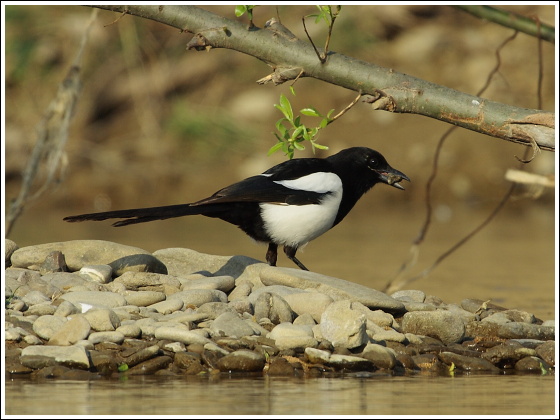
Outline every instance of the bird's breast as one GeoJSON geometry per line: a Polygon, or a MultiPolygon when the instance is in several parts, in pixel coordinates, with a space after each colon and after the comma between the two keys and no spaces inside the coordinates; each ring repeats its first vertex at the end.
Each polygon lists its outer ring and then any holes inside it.
{"type": "Polygon", "coordinates": [[[299,247],[320,236],[332,227],[336,218],[342,198],[342,182],[335,173],[319,172],[293,180],[281,181],[274,181],[288,188],[315,192],[324,194],[319,204],[294,205],[266,203],[260,203],[261,213],[265,230],[274,242],[278,244],[299,247]]]}

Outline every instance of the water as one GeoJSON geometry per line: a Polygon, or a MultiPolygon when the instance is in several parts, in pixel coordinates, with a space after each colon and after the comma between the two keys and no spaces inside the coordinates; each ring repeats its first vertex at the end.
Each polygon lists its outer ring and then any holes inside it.
{"type": "Polygon", "coordinates": [[[31,415],[202,415],[413,415],[539,415],[554,414],[555,404],[554,376],[524,375],[491,376],[485,375],[461,375],[453,377],[436,377],[420,375],[405,377],[382,376],[367,378],[313,378],[305,379],[261,377],[257,378],[235,378],[225,376],[218,378],[176,378],[136,377],[125,380],[74,381],[52,380],[40,383],[17,380],[6,382],[6,414],[31,415]]]}
{"type": "MultiPolygon", "coordinates": [[[[453,377],[438,377],[419,374],[412,376],[397,377],[381,375],[360,379],[351,375],[334,378],[246,378],[223,376],[208,378],[183,378],[131,377],[125,380],[72,381],[56,380],[37,382],[19,379],[7,380],[5,389],[6,413],[24,415],[102,415],[140,414],[151,415],[467,415],[542,415],[555,413],[555,375],[473,375],[457,374],[453,377]]],[[[556,317],[554,217],[552,209],[540,212],[503,214],[475,238],[442,263],[429,277],[406,285],[440,297],[447,303],[459,303],[466,298],[490,299],[499,305],[531,312],[543,320],[556,317]]],[[[298,256],[310,269],[379,289],[393,276],[407,256],[410,244],[418,232],[423,214],[389,214],[383,219],[373,220],[364,211],[351,214],[342,224],[312,243],[298,256]]],[[[20,246],[71,239],[103,239],[140,247],[150,251],[168,247],[188,247],[202,252],[226,255],[243,254],[262,260],[267,248],[253,243],[234,227],[220,221],[201,217],[186,218],[116,229],[105,223],[66,224],[60,221],[65,214],[48,213],[33,217],[29,215],[18,224],[12,237],[20,246]]],[[[443,252],[484,218],[486,214],[466,211],[446,223],[435,221],[411,274],[417,273],[428,266],[443,252]]],[[[292,266],[285,256],[280,255],[278,265],[292,266]]]]}

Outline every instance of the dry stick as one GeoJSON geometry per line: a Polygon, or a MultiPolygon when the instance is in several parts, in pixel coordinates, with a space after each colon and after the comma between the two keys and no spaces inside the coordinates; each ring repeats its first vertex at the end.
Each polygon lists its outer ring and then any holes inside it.
{"type": "Polygon", "coordinates": [[[11,202],[6,219],[6,236],[9,235],[17,219],[22,213],[27,203],[40,197],[55,181],[57,170],[63,171],[65,157],[64,150],[68,137],[69,126],[77,100],[80,83],[79,73],[81,59],[92,24],[98,14],[96,10],[91,16],[81,41],[78,51],[72,65],[63,81],[60,85],[56,96],[50,103],[46,113],[37,128],[37,141],[22,176],[23,180],[18,197],[11,202]],[[32,187],[41,165],[45,161],[47,172],[43,185],[33,194],[31,193],[32,187]]]}
{"type": "MultiPolygon", "coordinates": [[[[404,280],[404,273],[412,268],[417,262],[419,251],[419,246],[424,240],[431,223],[431,215],[432,211],[431,198],[431,186],[436,177],[439,157],[441,149],[445,140],[456,127],[452,127],[444,133],[437,145],[432,172],[426,186],[426,204],[427,212],[425,221],[419,235],[414,241],[409,252],[409,258],[401,266],[394,278],[385,286],[385,293],[391,293],[399,289],[404,285],[425,277],[445,259],[475,235],[491,221],[503,207],[510,197],[516,184],[512,184],[498,205],[484,221],[477,227],[445,252],[439,256],[433,264],[418,275],[408,279],[404,280]]],[[[496,53],[497,62],[494,68],[490,73],[485,84],[477,94],[479,97],[488,87],[493,77],[497,72],[501,65],[500,51],[508,43],[512,41],[516,37],[518,32],[516,31],[509,37],[497,48],[496,53]]],[[[524,151],[527,155],[528,148],[524,151]]]]}

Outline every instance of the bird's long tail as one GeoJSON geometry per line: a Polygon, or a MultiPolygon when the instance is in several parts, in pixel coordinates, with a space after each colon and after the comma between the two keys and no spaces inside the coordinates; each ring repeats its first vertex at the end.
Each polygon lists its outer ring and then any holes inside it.
{"type": "Polygon", "coordinates": [[[98,221],[121,218],[126,219],[113,223],[113,226],[118,227],[134,224],[179,217],[189,215],[208,214],[209,206],[193,206],[189,204],[176,205],[157,207],[133,209],[111,211],[78,215],[65,217],[63,220],[69,222],[98,221]]]}

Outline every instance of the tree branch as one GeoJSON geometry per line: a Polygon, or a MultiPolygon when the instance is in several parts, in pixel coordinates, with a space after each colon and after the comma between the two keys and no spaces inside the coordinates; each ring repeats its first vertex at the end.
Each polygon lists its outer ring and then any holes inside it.
{"type": "Polygon", "coordinates": [[[555,28],[540,22],[538,24],[535,20],[512,12],[501,10],[491,6],[473,5],[455,5],[455,7],[471,14],[477,17],[514,29],[532,36],[539,37],[547,42],[555,43],[555,28]]]}
{"type": "Polygon", "coordinates": [[[367,95],[365,100],[373,105],[373,109],[402,113],[413,113],[433,118],[494,137],[529,146],[536,144],[541,149],[555,151],[555,136],[554,113],[511,106],[461,92],[334,52],[329,52],[329,60],[323,64],[317,63],[317,57],[310,44],[297,38],[277,21],[272,21],[263,28],[254,27],[250,31],[240,22],[225,18],[195,6],[146,6],[100,5],[95,7],[146,18],[195,34],[186,49],[204,50],[212,48],[227,48],[253,56],[268,64],[274,70],[272,74],[262,79],[261,83],[272,82],[279,84],[295,79],[299,75],[311,77],[367,95]]]}

